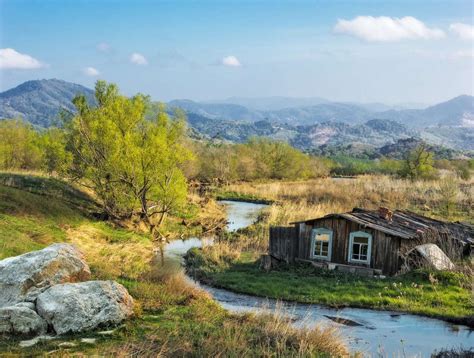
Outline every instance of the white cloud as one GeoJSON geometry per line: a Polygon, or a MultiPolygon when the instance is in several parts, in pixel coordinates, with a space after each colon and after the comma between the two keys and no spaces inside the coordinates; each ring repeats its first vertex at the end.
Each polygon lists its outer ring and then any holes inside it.
{"type": "Polygon", "coordinates": [[[237,57],[231,55],[223,58],[221,62],[222,65],[232,67],[238,67],[242,66],[240,62],[237,57]]]}
{"type": "Polygon", "coordinates": [[[111,45],[105,42],[101,42],[96,45],[96,49],[101,52],[107,53],[111,51],[111,45]]]}
{"type": "Polygon", "coordinates": [[[0,69],[35,69],[39,68],[44,67],[44,64],[29,55],[20,53],[15,50],[11,48],[0,49],[0,69]]]}
{"type": "Polygon", "coordinates": [[[406,39],[439,39],[444,37],[445,33],[440,29],[427,27],[422,21],[410,16],[399,18],[395,18],[384,16],[377,17],[367,16],[359,16],[351,20],[339,19],[334,28],[334,32],[343,34],[347,34],[367,41],[376,42],[389,42],[398,41],[406,39]]]}
{"type": "Polygon", "coordinates": [[[95,77],[93,76],[98,76],[100,73],[96,68],[92,67],[87,67],[83,69],[83,73],[88,76],[95,77]]]}
{"type": "Polygon", "coordinates": [[[463,39],[468,40],[473,40],[474,38],[474,26],[466,24],[460,23],[455,23],[450,25],[450,30],[458,36],[463,39]]]}
{"type": "Polygon", "coordinates": [[[130,57],[130,61],[135,64],[140,65],[147,65],[148,63],[147,59],[141,54],[139,53],[132,53],[130,57]]]}

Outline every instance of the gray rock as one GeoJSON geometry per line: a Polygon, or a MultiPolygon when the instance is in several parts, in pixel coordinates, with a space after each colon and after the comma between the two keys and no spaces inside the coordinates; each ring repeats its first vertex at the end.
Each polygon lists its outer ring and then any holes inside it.
{"type": "Polygon", "coordinates": [[[37,311],[53,328],[57,334],[71,333],[91,330],[101,326],[105,326],[116,325],[132,315],[134,306],[133,299],[125,288],[121,285],[113,281],[91,281],[87,282],[55,285],[39,295],[36,302],[37,311]]]}
{"type": "Polygon", "coordinates": [[[36,309],[36,307],[34,303],[32,302],[20,302],[16,304],[15,303],[14,307],[21,307],[28,308],[35,311],[36,309]]]}
{"type": "Polygon", "coordinates": [[[17,306],[6,307],[0,308],[0,334],[9,335],[36,335],[45,333],[48,327],[47,322],[43,319],[33,310],[27,307],[17,306]]]}
{"type": "Polygon", "coordinates": [[[90,278],[90,270],[81,253],[73,245],[61,243],[49,246],[42,250],[30,252],[22,255],[5,259],[0,261],[0,307],[10,306],[23,301],[34,301],[39,294],[53,285],[62,283],[83,281],[90,278]]]}

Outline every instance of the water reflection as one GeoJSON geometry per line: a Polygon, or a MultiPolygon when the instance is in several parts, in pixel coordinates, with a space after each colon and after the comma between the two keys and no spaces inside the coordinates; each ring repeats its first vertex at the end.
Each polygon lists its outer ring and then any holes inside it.
{"type": "Polygon", "coordinates": [[[246,202],[242,202],[228,201],[223,200],[223,201],[218,202],[226,206],[227,211],[228,223],[227,227],[228,231],[235,231],[241,228],[244,228],[254,223],[260,210],[268,206],[265,204],[258,204],[246,202]]]}

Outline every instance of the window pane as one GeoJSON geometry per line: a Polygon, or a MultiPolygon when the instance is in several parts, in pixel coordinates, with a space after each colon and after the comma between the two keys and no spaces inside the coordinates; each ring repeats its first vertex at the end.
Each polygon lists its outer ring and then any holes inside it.
{"type": "Polygon", "coordinates": [[[368,261],[368,246],[369,238],[359,237],[354,237],[353,241],[352,250],[352,259],[355,260],[364,261],[368,261]]]}
{"type": "Polygon", "coordinates": [[[321,232],[317,232],[314,236],[314,250],[313,255],[316,256],[324,257],[328,258],[329,256],[329,247],[331,238],[331,234],[329,232],[327,233],[321,232]]]}
{"type": "Polygon", "coordinates": [[[360,252],[360,245],[356,243],[354,243],[353,246],[352,250],[353,254],[357,254],[357,256],[360,252]]]}
{"type": "Polygon", "coordinates": [[[323,241],[328,242],[329,240],[329,235],[327,234],[319,234],[317,235],[316,236],[316,240],[321,241],[323,241]]]}
{"type": "Polygon", "coordinates": [[[355,237],[354,239],[354,243],[359,243],[368,244],[368,240],[370,240],[366,237],[355,237]]]}
{"type": "Polygon", "coordinates": [[[314,254],[316,255],[320,255],[321,247],[321,242],[318,242],[318,240],[315,244],[315,250],[314,254]]]}

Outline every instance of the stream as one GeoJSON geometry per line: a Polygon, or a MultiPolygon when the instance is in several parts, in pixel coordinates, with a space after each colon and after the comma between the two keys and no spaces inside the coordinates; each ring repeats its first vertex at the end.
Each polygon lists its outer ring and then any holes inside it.
{"type": "MultiPolygon", "coordinates": [[[[352,308],[334,309],[316,304],[284,303],[279,303],[275,300],[235,293],[224,289],[215,288],[195,282],[190,278],[192,282],[211,294],[216,301],[229,311],[239,313],[272,310],[277,306],[292,318],[296,326],[336,325],[350,348],[352,352],[361,352],[364,356],[397,357],[429,357],[436,351],[453,348],[474,349],[474,331],[468,327],[464,326],[451,324],[440,320],[397,312],[352,308]],[[334,318],[345,320],[352,325],[336,323],[334,318]]],[[[232,231],[248,226],[254,222],[260,210],[267,205],[244,202],[220,201],[227,207],[228,219],[228,230],[232,231]]],[[[191,248],[213,243],[211,239],[190,238],[186,240],[176,240],[166,245],[164,252],[165,260],[182,260],[182,256],[191,248]]]]}

